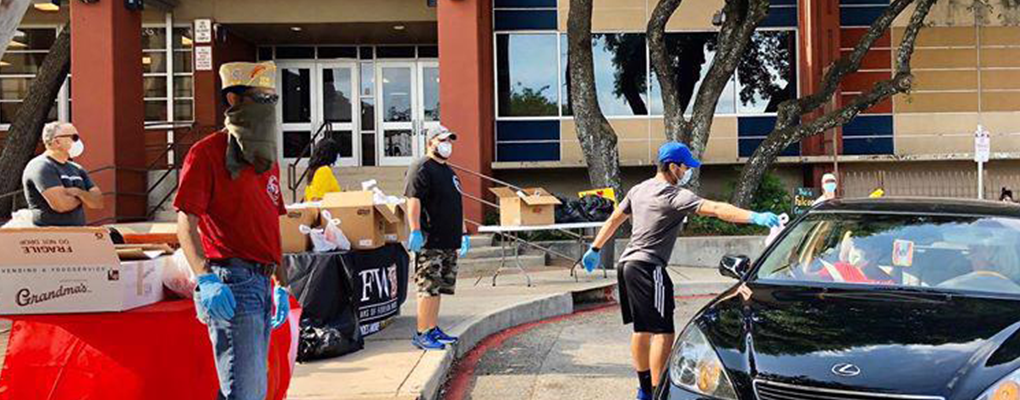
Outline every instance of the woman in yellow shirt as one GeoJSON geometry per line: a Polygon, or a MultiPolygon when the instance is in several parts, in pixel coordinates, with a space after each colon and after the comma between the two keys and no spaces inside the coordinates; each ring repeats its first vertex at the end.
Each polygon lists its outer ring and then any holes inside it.
{"type": "Polygon", "coordinates": [[[342,191],[332,171],[332,165],[336,163],[339,155],[339,147],[338,143],[331,139],[326,138],[320,141],[316,145],[309,162],[309,170],[307,185],[305,189],[305,201],[318,201],[322,199],[326,193],[342,191]]]}

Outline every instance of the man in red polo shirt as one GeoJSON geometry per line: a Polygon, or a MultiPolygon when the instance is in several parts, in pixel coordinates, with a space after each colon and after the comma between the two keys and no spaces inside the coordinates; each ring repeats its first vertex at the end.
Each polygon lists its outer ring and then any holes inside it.
{"type": "Polygon", "coordinates": [[[221,66],[222,92],[229,107],[226,113],[226,128],[197,142],[187,155],[181,173],[179,189],[174,204],[178,212],[178,235],[182,249],[197,276],[198,286],[194,297],[199,320],[208,325],[220,384],[219,399],[264,399],[267,391],[267,366],[270,331],[285,322],[289,304],[284,272],[281,266],[281,250],[279,216],[286,212],[280,184],[276,142],[277,138],[275,81],[276,67],[271,63],[229,63],[221,66]],[[271,291],[270,276],[276,276],[276,289],[271,291]]]}

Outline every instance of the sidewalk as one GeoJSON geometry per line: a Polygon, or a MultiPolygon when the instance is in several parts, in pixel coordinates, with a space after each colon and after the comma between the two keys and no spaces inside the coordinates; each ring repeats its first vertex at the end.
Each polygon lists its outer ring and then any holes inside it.
{"type": "MultiPolygon", "coordinates": [[[[573,312],[573,298],[578,295],[591,299],[614,300],[615,271],[611,271],[608,280],[600,272],[589,275],[582,271],[579,281],[575,282],[565,269],[532,273],[533,286],[529,288],[521,275],[501,275],[495,288],[485,279],[476,287],[474,278],[466,277],[458,280],[457,296],[444,297],[440,323],[449,333],[461,336],[461,342],[455,347],[442,351],[423,352],[409,344],[415,321],[416,299],[411,285],[408,301],[402,307],[401,314],[386,329],[368,338],[364,350],[339,358],[298,364],[288,394],[288,399],[339,399],[348,400],[403,399],[435,399],[452,363],[485,337],[510,327],[573,312]]],[[[722,292],[735,281],[720,276],[714,269],[671,267],[669,271],[676,287],[675,295],[680,296],[722,292]]]]}

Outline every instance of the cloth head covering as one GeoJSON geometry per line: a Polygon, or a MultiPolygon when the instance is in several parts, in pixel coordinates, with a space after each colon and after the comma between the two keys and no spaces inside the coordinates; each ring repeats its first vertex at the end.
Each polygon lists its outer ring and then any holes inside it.
{"type": "Polygon", "coordinates": [[[827,173],[822,176],[821,183],[830,182],[837,182],[837,180],[834,174],[830,173],[827,173]]]}
{"type": "Polygon", "coordinates": [[[457,140],[457,135],[444,126],[439,125],[429,129],[427,135],[427,140],[429,143],[433,139],[438,138],[441,140],[445,140],[449,138],[453,140],[457,140]]]}
{"type": "Polygon", "coordinates": [[[685,144],[677,142],[667,142],[660,147],[658,154],[658,163],[681,163],[689,168],[700,168],[701,162],[694,158],[690,150],[685,144]]]}
{"type": "Polygon", "coordinates": [[[219,72],[222,84],[221,89],[226,89],[237,86],[242,86],[272,89],[276,89],[276,65],[271,61],[258,63],[246,62],[238,62],[226,63],[221,66],[219,72]]]}

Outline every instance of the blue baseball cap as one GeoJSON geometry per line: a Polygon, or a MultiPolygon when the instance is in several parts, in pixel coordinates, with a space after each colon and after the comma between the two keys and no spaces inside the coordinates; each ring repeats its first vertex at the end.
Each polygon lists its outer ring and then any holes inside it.
{"type": "Polygon", "coordinates": [[[681,163],[690,168],[700,168],[701,162],[694,158],[689,148],[684,144],[677,142],[667,142],[660,147],[658,155],[658,163],[681,163]]]}

